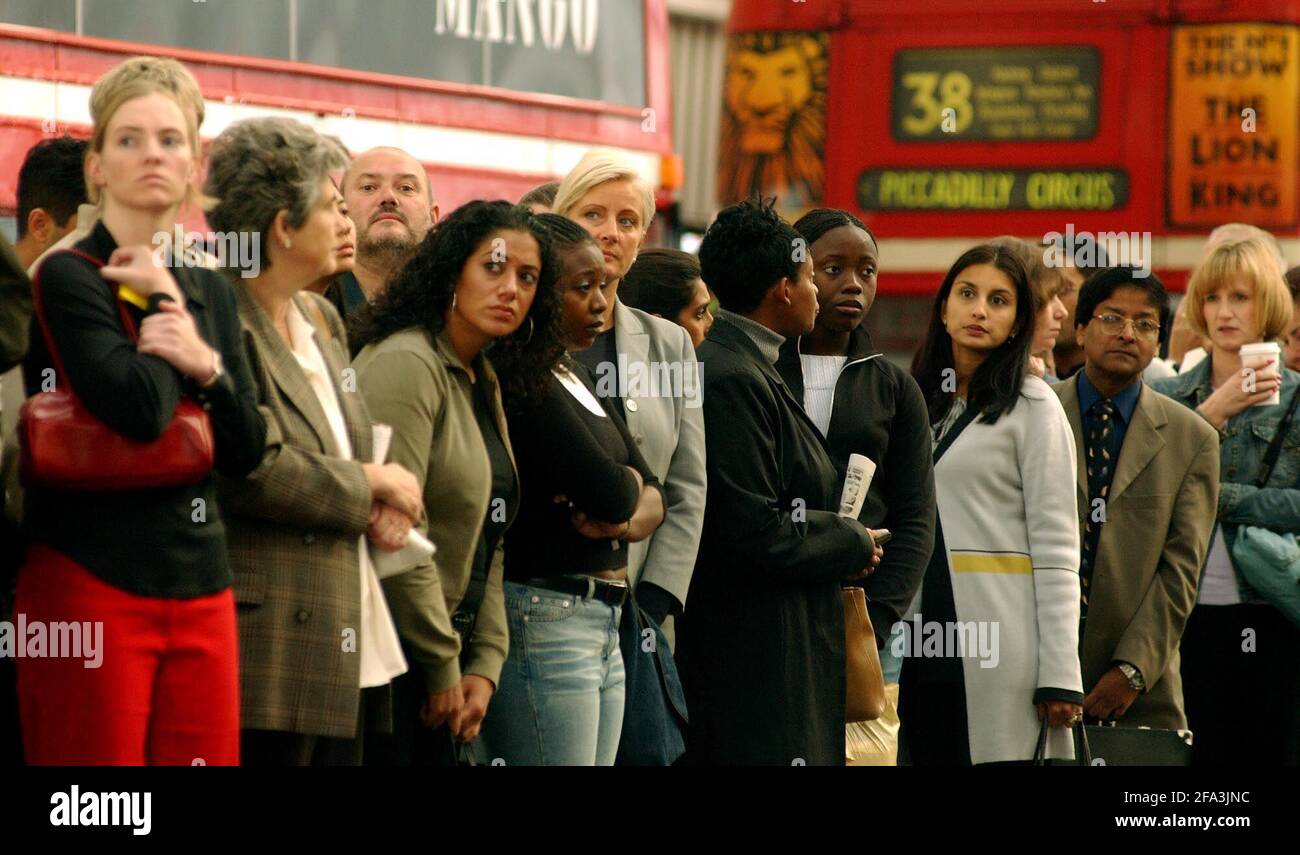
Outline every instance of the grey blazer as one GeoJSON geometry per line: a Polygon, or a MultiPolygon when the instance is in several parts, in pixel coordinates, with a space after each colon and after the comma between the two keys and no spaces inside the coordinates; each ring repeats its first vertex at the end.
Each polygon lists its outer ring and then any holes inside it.
{"type": "Polygon", "coordinates": [[[680,602],[685,604],[701,535],[706,494],[705,449],[701,378],[693,345],[687,332],[676,324],[617,302],[615,306],[615,342],[618,355],[626,359],[627,385],[624,414],[629,429],[644,459],[659,479],[665,493],[666,513],[664,522],[651,538],[629,546],[629,576],[634,585],[645,579],[669,592],[680,602]],[[637,382],[635,372],[642,372],[643,382],[637,382]]]}

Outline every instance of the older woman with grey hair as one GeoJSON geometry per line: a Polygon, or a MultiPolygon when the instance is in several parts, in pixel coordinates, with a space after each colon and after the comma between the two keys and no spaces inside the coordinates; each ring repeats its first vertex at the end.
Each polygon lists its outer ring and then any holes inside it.
{"type": "Polygon", "coordinates": [[[329,175],[348,163],[342,144],[290,119],[262,118],[233,123],[214,141],[205,192],[219,200],[207,218],[225,246],[223,256],[232,278],[244,338],[267,426],[267,441],[260,465],[245,478],[221,480],[218,495],[226,525],[238,607],[242,752],[245,765],[359,765],[365,729],[387,729],[389,682],[407,667],[370,558],[367,540],[385,550],[399,549],[422,510],[416,478],[397,465],[374,463],[370,416],[348,373],[348,353],[342,321],[327,300],[303,289],[334,271],[339,247],[352,237],[341,194],[329,175]]]}

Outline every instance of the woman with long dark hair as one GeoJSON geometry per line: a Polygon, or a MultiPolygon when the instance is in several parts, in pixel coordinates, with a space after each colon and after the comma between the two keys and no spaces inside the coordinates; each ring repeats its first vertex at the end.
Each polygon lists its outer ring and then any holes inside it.
{"type": "MultiPolygon", "coordinates": [[[[1043,715],[1056,727],[1081,721],[1083,696],[1077,647],[1080,601],[1074,435],[1058,399],[1044,381],[1027,373],[1029,351],[1035,334],[1035,305],[1024,264],[1006,247],[984,244],[967,251],[951,266],[936,296],[926,339],[913,370],[925,398],[934,440],[938,519],[935,547],[905,633],[895,639],[904,654],[900,703],[902,756],[916,766],[1030,761],[1043,715]]],[[[1049,743],[1048,757],[1070,757],[1069,733],[1057,729],[1049,743]]]]}
{"type": "MultiPolygon", "coordinates": [[[[517,456],[523,496],[516,521],[506,536],[504,597],[510,628],[510,655],[502,671],[497,699],[483,725],[487,755],[511,765],[613,765],[618,749],[624,713],[625,674],[618,630],[628,595],[628,544],[649,538],[664,520],[664,500],[657,481],[609,398],[601,399],[587,370],[568,355],[558,355],[535,363],[550,375],[542,398],[507,388],[506,407],[517,456]]],[[[562,217],[544,213],[536,217],[548,234],[556,273],[555,292],[562,306],[565,344],[569,352],[590,347],[599,332],[608,301],[600,249],[581,227],[562,217]]],[[[493,350],[493,362],[504,377],[508,371],[493,350]]]]}
{"type": "Polygon", "coordinates": [[[547,259],[547,239],[527,209],[502,201],[473,201],[452,212],[430,232],[375,305],[359,332],[365,345],[354,362],[359,389],[374,419],[394,429],[388,458],[414,472],[423,496],[428,536],[437,550],[430,562],[385,580],[385,591],[414,671],[397,679],[393,743],[376,745],[375,761],[388,764],[455,765],[460,746],[473,742],[500,682],[509,642],[502,586],[504,535],[519,505],[520,486],[502,401],[536,398],[563,349],[560,335],[561,305],[554,288],[554,265],[547,259]]]}

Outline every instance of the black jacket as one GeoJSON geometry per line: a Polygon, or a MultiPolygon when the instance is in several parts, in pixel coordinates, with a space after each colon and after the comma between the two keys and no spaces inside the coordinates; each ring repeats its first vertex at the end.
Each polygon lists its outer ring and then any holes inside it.
{"type": "MultiPolygon", "coordinates": [[[[892,533],[881,563],[864,585],[878,644],[883,647],[893,623],[902,617],[921,583],[934,543],[936,504],[929,419],[923,395],[914,379],[873,349],[867,331],[859,327],[851,334],[845,367],[837,380],[827,443],[842,483],[850,453],[862,454],[878,465],[858,520],[870,529],[888,528],[892,533]]],[[[795,397],[802,403],[805,394],[798,340],[791,339],[783,347],[776,367],[795,397]]]]}
{"type": "Polygon", "coordinates": [[[568,358],[563,363],[602,406],[605,416],[595,416],[553,376],[548,379],[548,394],[525,411],[507,407],[509,433],[519,471],[520,504],[518,514],[505,536],[505,580],[526,584],[539,577],[612,570],[628,566],[626,539],[594,539],[581,535],[570,522],[571,509],[554,501],[556,495],[565,495],[576,509],[601,522],[621,523],[633,517],[641,495],[630,467],[640,474],[644,485],[662,490],[655,475],[643,459],[632,436],[608,399],[600,397],[586,368],[568,358]]]}
{"type": "Polygon", "coordinates": [[[720,317],[697,352],[703,366],[708,486],[701,544],[685,612],[678,623],[676,656],[690,713],[687,743],[687,761],[707,764],[844,765],[845,692],[844,623],[840,580],[869,564],[871,543],[862,525],[836,514],[841,483],[820,435],[772,366],[743,331],[720,317]]]}
{"type": "MultiPolygon", "coordinates": [[[[57,253],[43,261],[39,274],[41,304],[68,377],[51,376],[55,383],[67,382],[87,409],[119,434],[142,441],[154,441],[169,424],[183,395],[190,395],[209,411],[215,444],[215,469],[230,477],[241,478],[259,464],[265,446],[266,424],[260,411],[230,284],[218,273],[200,268],[172,269],[201,337],[221,353],[225,374],[209,390],[201,390],[163,359],[138,352],[118,316],[115,294],[91,262],[70,253],[57,253]]],[[[212,475],[195,485],[162,488],[91,492],[34,489],[27,491],[24,523],[29,539],[59,550],[111,585],[138,595],[182,599],[214,594],[231,585],[225,530],[219,511],[212,475]]],[[[34,323],[24,371],[28,395],[44,392],[45,372],[54,366],[39,327],[34,323]]],[[[102,220],[75,248],[105,262],[118,246],[102,220]]],[[[145,313],[133,306],[127,307],[138,329],[145,313]]]]}
{"type": "Polygon", "coordinates": [[[4,238],[0,236],[0,373],[6,372],[21,362],[27,351],[29,327],[32,311],[31,287],[26,275],[12,249],[4,238]]]}
{"type": "MultiPolygon", "coordinates": [[[[29,328],[32,311],[31,287],[25,272],[7,241],[0,235],[0,373],[6,372],[21,362],[27,352],[29,328]]],[[[0,473],[0,620],[9,619],[9,602],[13,580],[22,557],[22,540],[7,510],[7,474],[12,464],[8,462],[0,473]]],[[[6,415],[5,422],[17,425],[6,415]]],[[[0,433],[0,445],[6,438],[0,433]]],[[[0,746],[2,756],[4,746],[0,746]]]]}

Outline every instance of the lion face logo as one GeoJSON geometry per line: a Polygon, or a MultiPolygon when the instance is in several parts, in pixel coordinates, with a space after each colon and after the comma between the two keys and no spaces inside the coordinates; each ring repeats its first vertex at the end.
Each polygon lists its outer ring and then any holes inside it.
{"type": "Polygon", "coordinates": [[[811,70],[803,53],[795,46],[788,46],[767,54],[746,50],[737,52],[729,65],[725,90],[727,107],[740,126],[740,148],[746,154],[777,154],[782,150],[791,117],[807,105],[813,95],[811,70]]]}
{"type": "Polygon", "coordinates": [[[757,194],[777,197],[778,206],[789,209],[819,205],[824,189],[824,150],[827,74],[827,35],[823,33],[745,33],[732,35],[727,57],[721,142],[720,199],[725,204],[757,194]]]}

